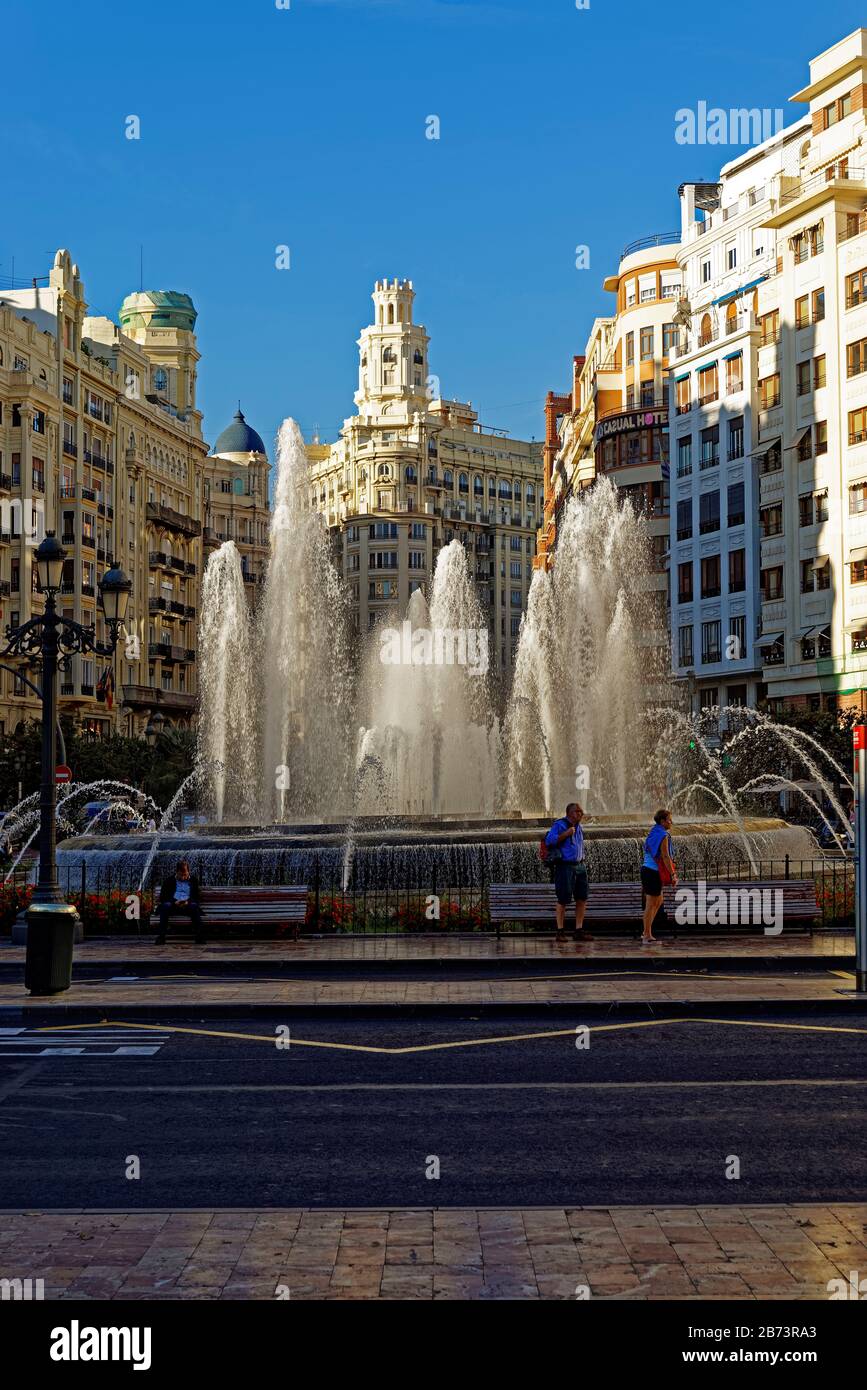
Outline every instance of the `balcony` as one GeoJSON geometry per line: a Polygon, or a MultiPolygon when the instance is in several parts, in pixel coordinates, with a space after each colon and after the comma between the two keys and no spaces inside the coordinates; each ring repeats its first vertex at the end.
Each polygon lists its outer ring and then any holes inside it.
{"type": "Polygon", "coordinates": [[[185,616],[185,605],[182,603],[172,599],[169,604],[169,609],[171,613],[180,616],[185,616]]]}
{"type": "Polygon", "coordinates": [[[5,491],[10,491],[12,486],[12,479],[10,474],[4,473],[0,473],[0,490],[5,491]]]}
{"type": "Polygon", "coordinates": [[[149,501],[146,505],[146,516],[149,521],[158,523],[169,529],[191,538],[200,536],[202,532],[201,522],[182,514],[167,506],[149,501]]]}
{"type": "Polygon", "coordinates": [[[74,546],[76,539],[75,532],[68,533],[64,532],[61,537],[61,543],[65,546],[74,546]]]}
{"type": "Polygon", "coordinates": [[[158,707],[188,712],[194,711],[196,700],[195,695],[182,692],[165,691],[155,687],[136,684],[122,686],[124,704],[133,708],[153,709],[158,707]]]}
{"type": "Polygon", "coordinates": [[[63,439],[62,450],[64,454],[74,458],[78,458],[78,452],[77,445],[72,441],[63,439]]]}
{"type": "Polygon", "coordinates": [[[185,569],[185,574],[195,576],[197,572],[197,568],[195,562],[186,562],[185,569]]]}

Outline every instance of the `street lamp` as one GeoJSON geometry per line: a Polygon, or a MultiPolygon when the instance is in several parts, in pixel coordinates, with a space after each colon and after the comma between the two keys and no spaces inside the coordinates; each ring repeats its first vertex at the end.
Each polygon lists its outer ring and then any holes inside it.
{"type": "Polygon", "coordinates": [[[107,657],[113,655],[126,614],[132,584],[120,568],[110,567],[99,586],[100,605],[108,627],[109,642],[97,641],[94,627],[86,627],[57,613],[56,596],[60,589],[66,552],[53,532],[48,532],[36,551],[35,561],[40,590],[45,597],[44,611],[16,629],[6,628],[7,643],[0,655],[39,660],[41,664],[42,741],[38,880],[26,915],[28,927],[24,985],[34,994],[56,994],[70,987],[73,939],[78,917],[74,906],[66,903],[56,878],[56,785],[55,780],[57,745],[57,671],[68,669],[72,656],[90,652],[107,657]]]}
{"type": "Polygon", "coordinates": [[[145,730],[145,737],[148,743],[151,747],[155,746],[163,730],[165,724],[165,720],[161,713],[158,712],[152,716],[145,730]]]}

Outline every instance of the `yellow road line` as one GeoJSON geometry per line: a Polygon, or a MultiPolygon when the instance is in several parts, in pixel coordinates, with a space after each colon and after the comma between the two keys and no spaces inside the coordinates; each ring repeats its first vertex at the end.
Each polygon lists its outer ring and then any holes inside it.
{"type": "MultiPolygon", "coordinates": [[[[575,1036],[576,1028],[563,1029],[397,1047],[375,1046],[304,1039],[290,1036],[290,1046],[389,1055],[397,1055],[575,1036]]],[[[642,1020],[608,1024],[586,1025],[590,1034],[682,1024],[699,1023],[720,1026],[760,1028],[793,1031],[867,1035],[867,1029],[834,1025],[793,1024],[750,1020],[702,1018],[697,1017],[642,1020]]],[[[105,1020],[100,1024],[66,1025],[70,1028],[115,1027],[267,1043],[273,1046],[278,1040],[277,1036],[195,1028],[105,1020]]],[[[40,1033],[67,1031],[62,1024],[33,1030],[40,1033]]]]}

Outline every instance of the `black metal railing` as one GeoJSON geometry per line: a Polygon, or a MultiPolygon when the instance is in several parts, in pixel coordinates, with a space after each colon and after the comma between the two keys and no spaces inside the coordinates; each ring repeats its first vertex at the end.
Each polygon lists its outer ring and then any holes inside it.
{"type": "MultiPolygon", "coordinates": [[[[403,871],[400,884],[388,882],[361,868],[347,868],[329,851],[312,851],[303,871],[283,863],[267,875],[269,885],[308,884],[307,933],[316,934],[380,935],[452,932],[487,932],[500,929],[491,926],[487,896],[492,871],[483,846],[476,854],[463,855],[449,870],[421,862],[414,872],[403,871]]],[[[735,860],[682,860],[681,875],[684,883],[734,881],[745,884],[784,880],[813,879],[819,909],[810,930],[851,930],[854,924],[855,890],[853,860],[845,856],[800,861],[784,855],[755,865],[735,860]]],[[[148,933],[151,901],[170,865],[171,851],[159,851],[145,887],[138,921],[125,915],[128,902],[139,895],[139,872],[116,864],[59,865],[58,880],[66,896],[84,903],[85,931],[91,935],[148,933]]],[[[638,883],[641,858],[637,854],[606,857],[603,865],[590,869],[590,919],[594,883],[638,883]]],[[[33,866],[17,868],[7,884],[0,878],[0,935],[9,932],[14,911],[10,907],[11,889],[24,893],[33,866]]],[[[263,883],[261,868],[235,861],[231,881],[241,886],[263,883]]],[[[225,884],[225,878],[209,873],[206,859],[192,866],[205,888],[225,884]]],[[[540,862],[521,881],[549,882],[548,874],[540,862]]],[[[516,922],[502,928],[505,934],[533,934],[516,922]]]]}

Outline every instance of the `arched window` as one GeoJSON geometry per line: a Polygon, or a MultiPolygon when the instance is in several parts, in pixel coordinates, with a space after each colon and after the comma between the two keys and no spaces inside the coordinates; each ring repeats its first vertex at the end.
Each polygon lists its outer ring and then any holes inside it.
{"type": "Polygon", "coordinates": [[[398,304],[398,322],[403,322],[403,308],[402,304],[398,304]]]}
{"type": "Polygon", "coordinates": [[[453,475],[453,471],[450,469],[445,469],[443,475],[444,485],[449,488],[452,488],[454,480],[453,475]]]}
{"type": "Polygon", "coordinates": [[[395,320],[394,317],[394,305],[389,303],[388,310],[388,323],[393,324],[395,320]]]}
{"type": "Polygon", "coordinates": [[[414,352],[414,364],[419,365],[423,365],[424,357],[422,351],[417,347],[414,352]]]}
{"type": "Polygon", "coordinates": [[[481,475],[475,475],[473,487],[474,495],[478,496],[482,496],[483,492],[483,485],[481,475]]]}
{"type": "Polygon", "coordinates": [[[700,328],[700,334],[699,341],[700,345],[704,345],[708,343],[712,340],[712,327],[710,313],[705,313],[702,318],[700,328]]]}
{"type": "Polygon", "coordinates": [[[526,499],[527,503],[532,504],[535,502],[535,490],[533,484],[528,484],[526,490],[526,499]]]}
{"type": "Polygon", "coordinates": [[[407,483],[417,483],[417,473],[414,465],[409,464],[405,470],[405,478],[407,483]]]}
{"type": "Polygon", "coordinates": [[[387,464],[378,464],[378,472],[379,476],[387,478],[389,475],[389,469],[387,464]]]}
{"type": "Polygon", "coordinates": [[[386,346],[382,354],[382,359],[383,363],[394,363],[396,359],[394,351],[390,346],[386,346]]]}
{"type": "Polygon", "coordinates": [[[459,475],[459,492],[464,493],[468,493],[468,475],[462,471],[459,475]]]}
{"type": "Polygon", "coordinates": [[[242,477],[236,477],[233,481],[233,491],[237,496],[243,495],[244,489],[244,483],[242,477]]]}
{"type": "Polygon", "coordinates": [[[168,384],[168,379],[166,371],[162,368],[158,368],[154,373],[153,380],[154,390],[158,392],[166,392],[168,384]]]}
{"type": "Polygon", "coordinates": [[[730,333],[735,330],[737,323],[737,309],[736,300],[731,300],[726,308],[726,332],[730,333]]]}

